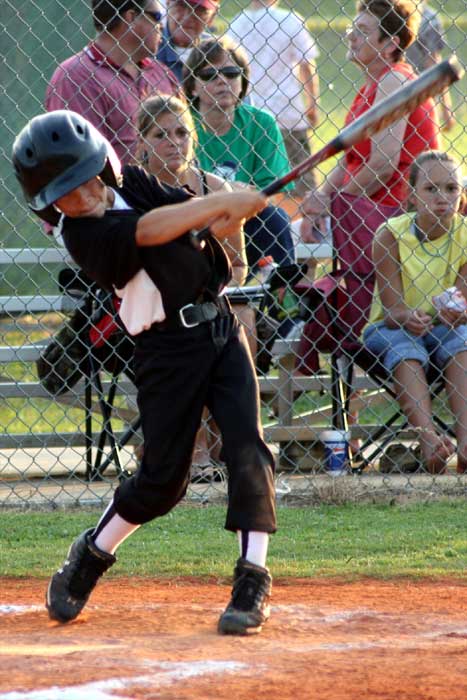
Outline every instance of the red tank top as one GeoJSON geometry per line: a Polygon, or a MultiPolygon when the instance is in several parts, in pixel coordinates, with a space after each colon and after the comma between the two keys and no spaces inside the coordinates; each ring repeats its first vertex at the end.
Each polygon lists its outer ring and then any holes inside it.
{"type": "MultiPolygon", "coordinates": [[[[424,150],[439,149],[439,127],[434,99],[430,98],[409,115],[397,170],[393,174],[387,183],[371,196],[372,200],[384,205],[397,206],[404,203],[407,193],[407,185],[406,180],[410,166],[416,156],[424,150]]],[[[348,125],[373,105],[381,78],[390,71],[396,71],[410,79],[416,78],[416,74],[408,64],[401,62],[389,67],[379,76],[379,80],[362,86],[356,96],[346,117],[345,125],[348,125]]],[[[360,168],[368,161],[371,151],[371,140],[367,139],[347,150],[345,154],[347,172],[344,178],[344,186],[360,168]]]]}

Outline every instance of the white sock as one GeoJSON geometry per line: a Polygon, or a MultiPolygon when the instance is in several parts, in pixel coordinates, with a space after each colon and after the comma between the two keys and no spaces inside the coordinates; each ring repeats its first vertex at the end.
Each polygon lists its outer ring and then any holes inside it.
{"type": "Polygon", "coordinates": [[[239,541],[240,555],[248,561],[258,566],[265,568],[269,541],[269,534],[265,532],[251,531],[246,531],[238,530],[237,533],[239,541]]]}
{"type": "Polygon", "coordinates": [[[136,530],[141,526],[138,524],[133,524],[126,521],[122,517],[115,513],[99,532],[97,536],[94,540],[95,545],[101,550],[113,555],[120,544],[136,530]]]}

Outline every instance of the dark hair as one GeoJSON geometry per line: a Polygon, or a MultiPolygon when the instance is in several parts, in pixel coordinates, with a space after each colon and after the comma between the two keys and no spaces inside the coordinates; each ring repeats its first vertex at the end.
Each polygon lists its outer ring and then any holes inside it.
{"type": "Polygon", "coordinates": [[[418,33],[421,17],[416,3],[411,0],[360,0],[357,4],[357,12],[366,12],[374,16],[379,20],[380,30],[380,38],[399,38],[399,46],[393,51],[393,57],[395,61],[399,59],[410,44],[412,44],[418,33]]]}
{"type": "Polygon", "coordinates": [[[140,137],[144,138],[159,117],[165,114],[172,114],[183,118],[192,135],[194,136],[195,129],[192,115],[186,102],[174,96],[166,95],[155,95],[143,101],[140,107],[137,118],[137,124],[140,137]]]}
{"type": "Polygon", "coordinates": [[[141,0],[139,3],[138,0],[92,0],[92,14],[94,26],[98,32],[105,30],[109,31],[113,30],[116,26],[122,22],[122,15],[129,10],[135,10],[140,14],[146,5],[147,0],[141,0]]]}
{"type": "Polygon", "coordinates": [[[249,84],[249,68],[247,54],[242,48],[235,45],[230,39],[223,37],[223,38],[203,40],[197,47],[192,49],[185,64],[183,71],[183,85],[187,98],[192,105],[197,109],[198,99],[193,94],[196,74],[205,67],[210,67],[228,55],[242,70],[241,83],[241,91],[239,97],[239,102],[243,100],[248,90],[249,84]]]}
{"type": "Polygon", "coordinates": [[[432,160],[441,163],[450,163],[459,169],[461,166],[459,161],[449,154],[445,152],[437,150],[429,150],[421,153],[415,158],[411,165],[409,172],[409,184],[412,188],[415,187],[418,177],[423,165],[427,162],[432,160]]]}

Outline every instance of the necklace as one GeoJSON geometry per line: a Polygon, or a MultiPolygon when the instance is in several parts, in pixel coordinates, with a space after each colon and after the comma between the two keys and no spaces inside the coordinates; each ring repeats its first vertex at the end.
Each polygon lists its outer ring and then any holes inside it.
{"type": "Polygon", "coordinates": [[[420,244],[422,249],[425,253],[427,255],[433,258],[439,257],[444,258],[450,247],[452,238],[452,233],[453,227],[451,226],[447,234],[446,240],[441,247],[433,252],[428,249],[425,244],[426,238],[420,229],[415,220],[414,219],[412,226],[413,232],[420,244]]]}

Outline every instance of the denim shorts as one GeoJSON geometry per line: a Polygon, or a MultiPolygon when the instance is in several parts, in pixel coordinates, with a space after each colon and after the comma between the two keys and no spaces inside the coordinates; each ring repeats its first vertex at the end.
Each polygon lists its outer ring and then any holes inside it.
{"type": "Polygon", "coordinates": [[[467,351],[467,325],[462,325],[455,328],[450,328],[441,324],[437,325],[428,333],[423,336],[416,336],[401,328],[397,329],[390,329],[382,321],[367,327],[363,334],[363,342],[366,349],[377,357],[384,366],[388,372],[392,373],[393,369],[402,361],[411,360],[419,361],[426,371],[430,363],[436,366],[439,370],[443,370],[448,361],[462,351],[467,351]]]}

